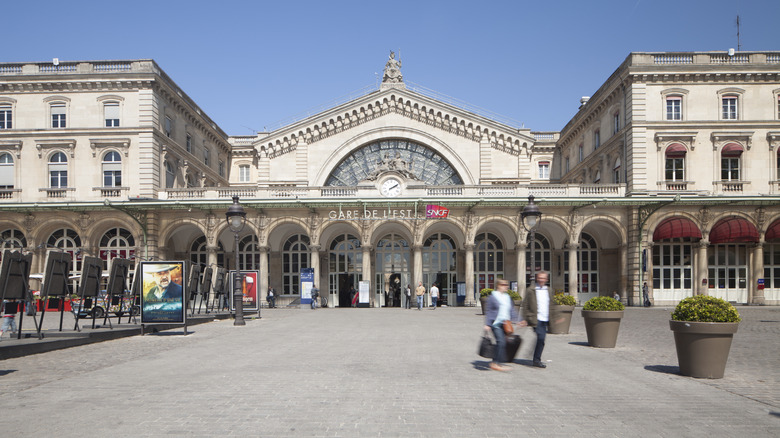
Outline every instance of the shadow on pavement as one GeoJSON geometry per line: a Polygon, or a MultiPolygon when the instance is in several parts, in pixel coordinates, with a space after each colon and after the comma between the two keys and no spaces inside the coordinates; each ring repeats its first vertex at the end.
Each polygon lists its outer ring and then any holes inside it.
{"type": "Polygon", "coordinates": [[[679,375],[679,366],[657,365],[648,365],[644,367],[647,371],[651,371],[668,374],[672,374],[679,375]]]}
{"type": "Polygon", "coordinates": [[[490,370],[489,366],[491,362],[489,361],[478,361],[476,360],[472,362],[473,367],[477,370],[485,371],[489,371],[490,370]]]}
{"type": "Polygon", "coordinates": [[[18,370],[0,370],[0,376],[4,376],[17,371],[18,370]]]}
{"type": "Polygon", "coordinates": [[[584,342],[580,341],[581,342],[569,342],[570,345],[585,346],[590,347],[590,345],[588,342],[584,342]]]}

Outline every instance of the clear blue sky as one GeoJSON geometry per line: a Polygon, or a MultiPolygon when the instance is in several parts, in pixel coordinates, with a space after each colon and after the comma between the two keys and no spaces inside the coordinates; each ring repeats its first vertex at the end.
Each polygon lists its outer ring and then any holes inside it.
{"type": "Polygon", "coordinates": [[[536,131],[560,130],[575,113],[581,96],[592,94],[632,51],[697,51],[726,50],[737,45],[735,17],[740,14],[742,50],[780,50],[780,0],[724,0],[458,1],[339,1],[223,1],[136,0],[121,2],[73,0],[66,2],[32,0],[7,2],[2,6],[3,36],[0,62],[48,61],[57,56],[61,61],[153,58],[198,105],[230,135],[247,135],[377,83],[375,73],[381,74],[390,49],[401,52],[403,79],[515,120],[536,131]]]}

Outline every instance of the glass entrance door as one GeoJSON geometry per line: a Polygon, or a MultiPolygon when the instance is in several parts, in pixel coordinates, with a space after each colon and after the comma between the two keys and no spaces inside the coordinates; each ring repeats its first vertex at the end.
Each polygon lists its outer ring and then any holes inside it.
{"type": "Polygon", "coordinates": [[[747,286],[748,282],[747,273],[747,246],[742,244],[718,244],[712,246],[708,259],[708,275],[709,295],[733,302],[742,303],[747,303],[747,286]]]}

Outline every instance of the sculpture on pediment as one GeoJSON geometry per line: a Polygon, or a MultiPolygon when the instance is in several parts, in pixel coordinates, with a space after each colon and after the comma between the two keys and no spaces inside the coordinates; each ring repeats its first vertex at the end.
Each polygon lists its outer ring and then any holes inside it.
{"type": "Polygon", "coordinates": [[[391,157],[389,152],[385,153],[384,158],[377,159],[375,169],[364,179],[368,181],[373,181],[386,172],[394,172],[410,180],[419,180],[412,172],[413,164],[413,160],[407,161],[402,158],[400,152],[396,151],[395,157],[391,157]]]}
{"type": "Polygon", "coordinates": [[[401,66],[401,61],[395,59],[395,54],[392,50],[390,53],[389,58],[384,68],[383,83],[398,83],[403,82],[403,78],[400,70],[401,66]]]}

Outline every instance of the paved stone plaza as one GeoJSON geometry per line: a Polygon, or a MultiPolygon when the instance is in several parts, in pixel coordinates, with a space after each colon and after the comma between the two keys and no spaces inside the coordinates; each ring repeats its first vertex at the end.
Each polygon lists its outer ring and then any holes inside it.
{"type": "Polygon", "coordinates": [[[588,348],[583,323],[577,308],[570,335],[549,335],[545,355],[549,368],[542,370],[527,366],[532,340],[529,332],[521,354],[506,374],[486,369],[487,361],[475,355],[483,319],[476,308],[444,308],[423,311],[395,309],[264,309],[262,320],[248,320],[246,327],[235,327],[228,320],[198,325],[185,337],[178,330],[121,339],[0,361],[0,409],[5,436],[427,436],[491,437],[502,436],[549,436],[780,437],[780,307],[739,307],[743,320],[733,342],[725,379],[703,380],[679,376],[672,334],[667,324],[671,308],[627,308],[616,349],[588,348]]]}

